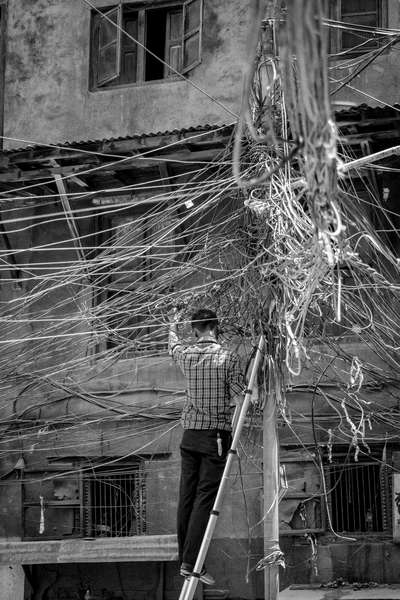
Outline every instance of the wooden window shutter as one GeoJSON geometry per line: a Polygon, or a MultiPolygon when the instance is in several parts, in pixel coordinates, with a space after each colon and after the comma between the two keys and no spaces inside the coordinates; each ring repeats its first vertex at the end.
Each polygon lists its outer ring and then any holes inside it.
{"type": "Polygon", "coordinates": [[[183,38],[182,47],[183,51],[182,66],[182,73],[186,73],[196,66],[201,62],[201,46],[202,30],[203,8],[203,0],[187,0],[183,5],[183,38]]]}
{"type": "Polygon", "coordinates": [[[138,44],[134,40],[138,39],[138,12],[131,12],[123,16],[123,27],[124,33],[122,34],[121,47],[121,71],[119,83],[132,83],[137,81],[138,44]]]}
{"type": "Polygon", "coordinates": [[[177,72],[181,72],[182,64],[182,37],[183,33],[182,10],[175,10],[168,12],[166,26],[166,37],[165,60],[168,65],[165,65],[164,76],[167,77],[175,76],[177,72]]]}
{"type": "Polygon", "coordinates": [[[97,35],[97,58],[96,85],[101,86],[119,77],[121,65],[121,36],[122,14],[122,6],[120,5],[106,12],[98,18],[97,35]]]}

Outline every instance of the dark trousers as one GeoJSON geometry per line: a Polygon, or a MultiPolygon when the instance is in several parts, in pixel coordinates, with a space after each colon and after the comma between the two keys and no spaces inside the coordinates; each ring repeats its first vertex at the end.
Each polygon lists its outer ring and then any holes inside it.
{"type": "Polygon", "coordinates": [[[178,545],[180,562],[186,563],[194,567],[206,527],[224,469],[227,453],[231,444],[231,433],[226,431],[219,431],[222,444],[222,456],[218,454],[217,430],[185,430],[183,436],[180,448],[181,452],[181,473],[177,520],[178,545]]]}

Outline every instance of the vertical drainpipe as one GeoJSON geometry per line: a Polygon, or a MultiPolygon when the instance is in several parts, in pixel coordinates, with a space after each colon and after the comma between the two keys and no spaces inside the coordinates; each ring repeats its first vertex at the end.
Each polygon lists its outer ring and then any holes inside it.
{"type": "Polygon", "coordinates": [[[2,150],[4,145],[3,141],[4,129],[4,111],[5,89],[5,79],[6,57],[6,35],[7,31],[6,27],[7,19],[7,5],[6,1],[0,1],[0,137],[0,150],[2,150]]]}

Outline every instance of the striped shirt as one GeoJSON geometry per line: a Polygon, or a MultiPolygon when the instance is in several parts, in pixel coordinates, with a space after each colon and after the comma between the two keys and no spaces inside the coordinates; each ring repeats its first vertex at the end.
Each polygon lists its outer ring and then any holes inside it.
{"type": "Polygon", "coordinates": [[[170,332],[170,353],[181,369],[187,381],[187,396],[182,414],[181,423],[184,429],[204,429],[231,430],[232,410],[234,398],[242,394],[245,389],[245,380],[240,367],[240,361],[237,354],[224,348],[211,336],[203,336],[193,345],[183,346],[175,332],[170,332]]]}

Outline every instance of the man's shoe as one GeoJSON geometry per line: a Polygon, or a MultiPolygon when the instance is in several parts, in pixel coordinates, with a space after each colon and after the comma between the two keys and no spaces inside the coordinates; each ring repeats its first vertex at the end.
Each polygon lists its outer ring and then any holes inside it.
{"type": "Polygon", "coordinates": [[[213,585],[215,584],[215,580],[212,576],[212,575],[207,572],[205,568],[203,568],[200,574],[200,581],[206,585],[213,585]]]}
{"type": "MultiPolygon", "coordinates": [[[[207,572],[205,568],[203,568],[200,574],[200,581],[206,585],[214,585],[215,583],[215,579],[207,572]]],[[[189,578],[192,574],[193,569],[192,565],[191,565],[187,563],[182,563],[180,569],[180,575],[186,578],[189,578]]]]}
{"type": "Polygon", "coordinates": [[[191,576],[193,569],[192,565],[191,565],[187,563],[182,563],[180,569],[180,575],[186,578],[191,576]]]}

